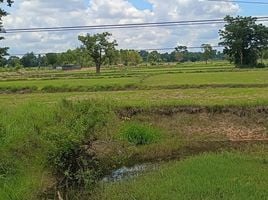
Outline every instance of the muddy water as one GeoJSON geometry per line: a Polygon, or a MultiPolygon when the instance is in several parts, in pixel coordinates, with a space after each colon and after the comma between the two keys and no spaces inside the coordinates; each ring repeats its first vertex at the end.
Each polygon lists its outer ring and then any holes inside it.
{"type": "Polygon", "coordinates": [[[146,163],[148,164],[141,164],[130,167],[125,167],[125,166],[115,170],[109,175],[103,178],[102,181],[103,182],[118,182],[136,177],[141,175],[144,173],[149,172],[155,170],[159,168],[160,164],[146,163]]]}
{"type": "Polygon", "coordinates": [[[207,152],[219,152],[227,150],[241,150],[253,145],[268,145],[268,140],[241,140],[239,141],[208,141],[198,142],[193,145],[187,146],[183,149],[171,156],[167,156],[157,161],[148,161],[152,163],[143,163],[135,165],[131,167],[126,167],[124,166],[111,172],[110,175],[104,177],[101,182],[106,183],[118,182],[134,178],[146,173],[159,169],[162,164],[169,161],[174,160],[180,160],[192,156],[207,152]]]}

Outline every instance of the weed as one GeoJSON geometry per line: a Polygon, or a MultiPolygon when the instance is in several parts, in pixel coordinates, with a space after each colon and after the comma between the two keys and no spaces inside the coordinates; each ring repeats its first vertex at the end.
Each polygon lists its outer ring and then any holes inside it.
{"type": "Polygon", "coordinates": [[[145,145],[153,143],[157,141],[161,138],[161,132],[157,129],[147,124],[143,124],[136,122],[129,122],[131,123],[126,123],[123,127],[120,133],[120,138],[121,138],[128,141],[130,143],[137,145],[145,145]]]}

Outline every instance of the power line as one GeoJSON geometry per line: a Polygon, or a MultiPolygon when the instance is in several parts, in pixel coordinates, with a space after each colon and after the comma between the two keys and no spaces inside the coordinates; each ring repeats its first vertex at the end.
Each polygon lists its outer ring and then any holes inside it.
{"type": "MultiPolygon", "coordinates": [[[[163,27],[179,26],[204,25],[223,24],[225,23],[224,19],[210,19],[206,20],[200,20],[178,21],[157,22],[149,23],[144,23],[122,24],[106,24],[102,25],[80,26],[73,26],[51,27],[44,27],[30,28],[26,28],[14,29],[14,28],[6,29],[2,32],[13,34],[11,33],[23,33],[44,32],[52,32],[73,31],[92,30],[96,30],[103,29],[101,30],[110,29],[133,29],[142,28],[163,27]]],[[[256,17],[258,22],[268,21],[268,16],[263,16],[265,17],[256,17]]]]}
{"type": "Polygon", "coordinates": [[[214,22],[223,21],[223,19],[211,19],[209,20],[200,20],[176,21],[158,22],[139,23],[134,23],[116,24],[107,24],[101,25],[83,26],[65,26],[57,27],[35,28],[31,28],[13,29],[7,29],[7,31],[14,31],[31,30],[36,30],[59,29],[64,29],[81,28],[88,28],[105,27],[115,27],[132,26],[151,25],[168,24],[172,24],[187,23],[204,22],[214,22]]]}
{"type": "MultiPolygon", "coordinates": [[[[156,51],[171,50],[175,50],[175,46],[174,48],[168,47],[164,48],[155,48],[141,49],[133,49],[136,51],[156,51]]],[[[201,49],[204,47],[198,46],[189,46],[191,47],[187,47],[187,49],[201,49]]],[[[221,48],[225,46],[214,45],[216,46],[210,46],[213,48],[221,48]]]]}
{"type": "Polygon", "coordinates": [[[223,2],[238,3],[252,4],[267,5],[268,5],[268,2],[254,1],[248,1],[234,0],[206,0],[208,1],[219,2],[223,2]]]}
{"type": "MultiPolygon", "coordinates": [[[[164,51],[175,50],[175,47],[164,47],[162,48],[154,48],[140,49],[136,49],[134,48],[132,49],[130,48],[126,50],[142,51],[164,51]]],[[[204,47],[198,46],[191,46],[187,47],[187,49],[201,49],[204,47]]],[[[27,54],[27,53],[17,53],[13,54],[8,55],[10,56],[23,56],[27,54]]],[[[45,55],[47,54],[52,53],[54,52],[41,52],[43,53],[39,52],[41,53],[34,53],[34,55],[45,55]]],[[[214,46],[210,46],[213,48],[222,48],[225,46],[216,45],[214,46]]],[[[54,53],[56,54],[66,53],[64,52],[56,52],[58,53],[54,53]]]]}

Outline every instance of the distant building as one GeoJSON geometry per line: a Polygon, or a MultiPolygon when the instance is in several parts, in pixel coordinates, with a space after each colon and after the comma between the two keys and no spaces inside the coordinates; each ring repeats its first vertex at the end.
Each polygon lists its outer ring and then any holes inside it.
{"type": "Polygon", "coordinates": [[[69,64],[65,64],[67,65],[57,66],[56,69],[59,70],[65,70],[63,71],[72,70],[80,70],[81,68],[81,66],[77,65],[69,64]]]}

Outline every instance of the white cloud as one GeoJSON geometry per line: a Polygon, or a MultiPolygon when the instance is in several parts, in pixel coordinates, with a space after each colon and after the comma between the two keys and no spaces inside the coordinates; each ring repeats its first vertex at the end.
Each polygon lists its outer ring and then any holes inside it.
{"type": "MultiPolygon", "coordinates": [[[[239,6],[232,3],[218,3],[199,0],[148,0],[152,5],[152,10],[140,10],[135,7],[127,0],[91,0],[87,2],[83,0],[22,0],[20,1],[14,1],[16,5],[9,16],[4,19],[4,24],[6,28],[45,27],[62,26],[85,25],[129,23],[154,22],[182,20],[207,19],[223,18],[227,14],[236,14],[239,10],[239,6]]],[[[132,29],[110,30],[119,44],[120,48],[147,48],[172,47],[179,43],[183,45],[194,46],[207,42],[216,43],[218,37],[217,33],[220,26],[210,25],[204,26],[188,26],[157,28],[132,29]]],[[[7,34],[4,44],[10,47],[10,53],[24,53],[28,51],[41,52],[62,51],[79,46],[77,38],[78,34],[82,34],[84,32],[65,32],[55,33],[50,32],[48,33],[34,33],[12,34],[7,34]]]]}

